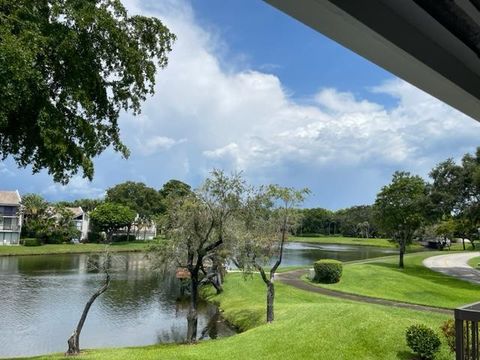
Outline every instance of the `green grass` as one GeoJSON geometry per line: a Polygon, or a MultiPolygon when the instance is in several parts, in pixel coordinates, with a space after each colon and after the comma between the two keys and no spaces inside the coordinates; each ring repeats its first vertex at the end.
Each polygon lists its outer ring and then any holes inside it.
{"type": "Polygon", "coordinates": [[[324,284],[318,285],[329,289],[374,297],[439,307],[454,308],[469,303],[480,301],[480,286],[432,271],[422,265],[423,258],[440,254],[437,252],[426,252],[422,253],[410,254],[405,257],[405,269],[398,269],[398,257],[375,260],[369,262],[346,264],[343,270],[343,274],[340,282],[336,284],[324,284]]]}
{"type": "MultiPolygon", "coordinates": [[[[289,238],[289,241],[295,242],[299,242],[321,244],[338,244],[353,245],[372,246],[390,248],[397,248],[396,244],[392,242],[388,239],[378,238],[370,238],[366,239],[364,238],[342,237],[335,237],[321,236],[313,237],[307,236],[303,237],[299,236],[293,236],[289,238]]],[[[419,248],[422,246],[415,244],[410,246],[413,248],[419,248]]]]}
{"type": "MultiPolygon", "coordinates": [[[[31,247],[21,246],[0,246],[0,256],[29,255],[43,255],[56,254],[79,253],[87,253],[102,252],[105,248],[105,244],[59,244],[57,245],[51,244],[31,247]]],[[[136,241],[132,242],[124,242],[112,243],[109,247],[110,252],[124,252],[145,251],[148,246],[151,242],[147,241],[146,242],[140,241],[136,241]]]]}
{"type": "Polygon", "coordinates": [[[468,261],[468,265],[476,269],[480,269],[480,265],[479,267],[480,261],[480,256],[472,258],[468,261]]]}
{"type": "MultiPolygon", "coordinates": [[[[242,359],[330,359],[334,360],[381,359],[410,359],[414,357],[405,344],[405,328],[414,323],[424,323],[439,332],[439,325],[449,317],[444,315],[345,301],[306,292],[278,283],[276,285],[275,322],[268,325],[264,324],[265,318],[265,287],[257,275],[251,280],[244,281],[240,274],[230,274],[225,285],[225,292],[219,296],[211,295],[210,299],[220,303],[226,319],[236,324],[245,331],[232,337],[218,340],[202,342],[196,345],[161,345],[142,347],[93,350],[87,350],[78,359],[103,359],[107,360],[120,359],[227,359],[231,360],[242,359]]],[[[444,343],[437,359],[442,360],[453,359],[444,343]]],[[[39,356],[34,359],[61,359],[62,355],[39,356]]]]}

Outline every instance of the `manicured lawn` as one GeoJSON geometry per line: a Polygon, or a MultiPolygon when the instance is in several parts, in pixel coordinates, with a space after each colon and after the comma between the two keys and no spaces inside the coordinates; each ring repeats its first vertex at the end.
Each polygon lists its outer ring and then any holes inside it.
{"type": "MultiPolygon", "coordinates": [[[[48,244],[46,245],[29,247],[23,246],[0,246],[0,256],[21,255],[44,255],[53,254],[76,253],[81,253],[102,252],[105,248],[105,244],[60,244],[58,245],[48,244]]],[[[109,251],[116,252],[124,252],[145,251],[148,246],[151,242],[136,241],[134,242],[121,242],[109,244],[109,251]]]]}
{"type": "Polygon", "coordinates": [[[386,258],[362,263],[348,264],[344,266],[342,279],[338,284],[318,285],[326,288],[368,296],[426,305],[450,308],[454,308],[469,303],[480,301],[480,286],[432,271],[422,265],[423,258],[440,254],[438,251],[410,254],[405,257],[405,269],[398,269],[398,258],[386,258]]]}
{"type": "Polygon", "coordinates": [[[480,260],[480,256],[472,258],[468,261],[468,265],[476,269],[479,269],[480,267],[479,268],[480,260]]]}
{"type": "MultiPolygon", "coordinates": [[[[405,344],[405,328],[413,323],[425,323],[437,331],[440,325],[448,316],[360,303],[349,302],[321,296],[303,291],[277,283],[276,319],[273,324],[265,325],[265,287],[257,275],[251,280],[244,280],[240,274],[230,274],[225,285],[225,292],[219,296],[211,296],[212,300],[219,302],[225,311],[224,316],[247,331],[232,337],[219,340],[202,342],[196,345],[161,345],[144,347],[96,350],[88,350],[78,359],[209,359],[331,359],[335,360],[382,359],[410,359],[414,358],[405,344]]],[[[454,358],[443,344],[442,349],[437,359],[445,360],[454,358]]],[[[39,357],[35,359],[62,358],[62,355],[39,357]]]]}
{"type": "MultiPolygon", "coordinates": [[[[288,241],[296,242],[300,242],[320,244],[338,244],[353,245],[372,246],[394,248],[396,247],[396,244],[392,242],[387,239],[375,238],[371,238],[367,239],[363,238],[341,237],[329,237],[325,236],[313,237],[309,237],[291,236],[288,241]]],[[[411,245],[411,248],[420,248],[421,245],[414,244],[416,245],[411,245]]]]}

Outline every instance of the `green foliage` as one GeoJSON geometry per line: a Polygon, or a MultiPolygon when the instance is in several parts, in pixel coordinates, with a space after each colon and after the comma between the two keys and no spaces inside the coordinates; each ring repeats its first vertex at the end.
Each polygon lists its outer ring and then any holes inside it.
{"type": "Polygon", "coordinates": [[[128,181],[124,183],[118,184],[108,189],[107,192],[105,201],[108,202],[120,204],[128,207],[133,210],[143,219],[150,219],[155,215],[162,214],[165,210],[161,195],[154,189],[147,186],[144,183],[128,181]]]}
{"type": "Polygon", "coordinates": [[[1,0],[0,5],[0,100],[0,159],[12,155],[19,166],[31,165],[34,173],[46,168],[56,181],[66,182],[81,168],[85,177],[91,179],[94,171],[92,159],[110,146],[126,157],[130,153],[120,139],[118,120],[120,111],[131,111],[136,115],[140,110],[140,103],[154,91],[156,69],[167,66],[167,55],[171,50],[175,37],[156,17],[129,16],[120,0],[65,1],[61,0],[1,0]]]}
{"type": "Polygon", "coordinates": [[[103,241],[104,240],[101,235],[100,233],[93,231],[89,231],[87,235],[87,242],[90,243],[99,243],[103,241]]]}
{"type": "Polygon", "coordinates": [[[191,186],[181,181],[173,179],[172,179],[168,181],[167,181],[159,191],[159,193],[165,200],[169,197],[181,197],[186,196],[190,194],[192,194],[191,186]]]}
{"type": "Polygon", "coordinates": [[[113,235],[112,238],[112,242],[123,242],[134,241],[136,240],[136,236],[133,234],[131,234],[127,236],[127,234],[120,234],[116,235],[113,235]]]}
{"type": "Polygon", "coordinates": [[[430,360],[435,358],[435,355],[440,349],[441,342],[438,336],[433,330],[426,326],[422,324],[418,324],[416,325],[412,325],[406,329],[406,337],[407,345],[416,353],[422,358],[420,359],[430,360]]]}
{"type": "Polygon", "coordinates": [[[453,319],[449,319],[443,323],[440,328],[447,342],[447,344],[451,352],[455,352],[455,337],[456,333],[455,328],[455,323],[453,319]]]}
{"type": "Polygon", "coordinates": [[[70,201],[62,201],[57,204],[60,205],[67,207],[81,207],[84,212],[89,212],[93,210],[99,205],[104,202],[102,201],[104,200],[96,199],[76,199],[78,200],[70,201]]]}
{"type": "Polygon", "coordinates": [[[106,231],[108,238],[110,242],[114,231],[116,231],[121,228],[126,227],[131,225],[135,219],[136,213],[128,207],[123,205],[112,203],[103,203],[95,208],[90,214],[90,218],[94,226],[101,231],[106,231]]]}
{"type": "Polygon", "coordinates": [[[339,282],[341,278],[342,274],[343,268],[342,262],[332,259],[322,259],[315,262],[314,265],[315,276],[313,280],[317,282],[330,284],[339,282]]]}
{"type": "Polygon", "coordinates": [[[23,245],[29,247],[38,246],[42,245],[40,241],[38,239],[34,238],[26,238],[21,241],[23,241],[23,245]]]}

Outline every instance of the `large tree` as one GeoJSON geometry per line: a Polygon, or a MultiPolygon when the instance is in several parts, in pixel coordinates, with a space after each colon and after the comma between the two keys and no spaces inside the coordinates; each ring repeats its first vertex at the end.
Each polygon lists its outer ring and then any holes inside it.
{"type": "Polygon", "coordinates": [[[154,216],[164,212],[165,211],[160,194],[154,189],[143,184],[145,183],[128,181],[123,183],[115,185],[107,190],[105,201],[124,205],[137,212],[141,219],[150,219],[154,216]]]}
{"type": "Polygon", "coordinates": [[[459,236],[463,239],[468,238],[474,248],[474,242],[478,237],[478,226],[480,223],[480,148],[477,148],[476,154],[465,154],[460,164],[456,164],[451,158],[439,164],[431,171],[430,176],[433,180],[431,195],[432,202],[440,211],[441,219],[446,220],[453,217],[455,225],[455,234],[459,236]]]}
{"type": "Polygon", "coordinates": [[[174,179],[170,179],[172,180],[167,181],[159,191],[159,194],[165,199],[169,198],[170,197],[185,196],[191,194],[192,192],[191,186],[179,180],[174,179]]]}
{"type": "Polygon", "coordinates": [[[65,182],[81,168],[85,177],[92,178],[94,171],[92,159],[110,146],[127,158],[129,152],[120,139],[118,118],[121,111],[131,111],[136,115],[140,110],[141,101],[154,92],[155,75],[158,68],[164,68],[175,37],[156,17],[129,16],[120,0],[1,0],[0,8],[0,158],[13,157],[20,167],[31,165],[34,173],[46,168],[55,181],[65,182]]]}
{"type": "Polygon", "coordinates": [[[393,176],[392,181],[389,185],[383,187],[377,195],[375,206],[377,220],[382,229],[398,243],[399,247],[399,267],[404,268],[404,255],[406,250],[406,246],[412,242],[415,231],[419,229],[425,221],[429,209],[428,192],[425,181],[420,176],[414,176],[407,172],[395,172],[393,176]]]}
{"type": "Polygon", "coordinates": [[[107,202],[96,207],[90,214],[90,218],[94,226],[98,229],[105,232],[107,235],[107,241],[111,242],[114,232],[122,228],[131,226],[135,219],[136,213],[128,207],[123,205],[107,202]]]}
{"type": "Polygon", "coordinates": [[[210,283],[211,277],[218,275],[211,272],[206,265],[206,259],[213,265],[221,250],[231,242],[236,215],[241,208],[243,194],[245,190],[245,183],[239,174],[228,176],[222,172],[214,170],[211,175],[197,191],[181,196],[175,197],[167,211],[168,225],[166,232],[166,239],[159,244],[152,246],[150,254],[162,264],[170,264],[187,270],[190,278],[190,309],[187,317],[188,323],[187,340],[190,344],[196,340],[198,318],[197,309],[198,305],[199,287],[205,283],[210,283]]]}

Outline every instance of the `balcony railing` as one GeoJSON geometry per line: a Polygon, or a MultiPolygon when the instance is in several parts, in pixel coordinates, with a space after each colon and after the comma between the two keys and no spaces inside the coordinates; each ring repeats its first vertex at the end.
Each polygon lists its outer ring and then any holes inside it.
{"type": "Polygon", "coordinates": [[[480,302],[471,304],[455,309],[455,338],[456,360],[480,360],[480,352],[479,329],[478,324],[480,320],[480,302]]]}

